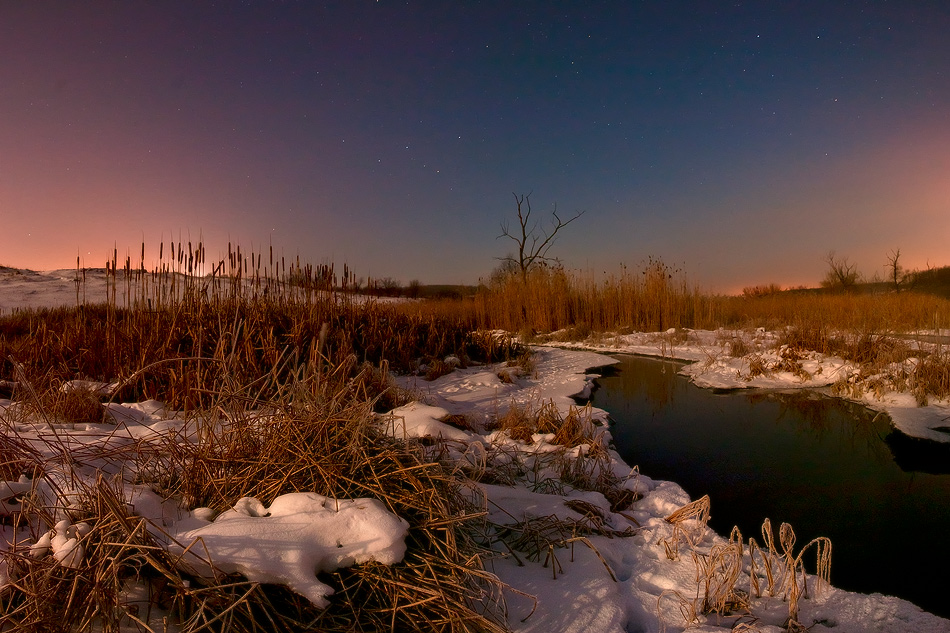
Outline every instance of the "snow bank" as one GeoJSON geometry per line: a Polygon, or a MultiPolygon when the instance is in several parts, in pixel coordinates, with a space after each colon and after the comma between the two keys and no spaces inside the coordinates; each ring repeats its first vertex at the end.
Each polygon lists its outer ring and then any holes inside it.
{"type": "MultiPolygon", "coordinates": [[[[833,393],[887,414],[896,428],[909,436],[940,442],[950,442],[950,399],[930,399],[926,406],[919,406],[913,395],[890,388],[886,376],[861,379],[858,366],[840,358],[807,351],[791,350],[778,344],[778,334],[760,329],[752,331],[732,330],[671,330],[661,333],[636,333],[624,335],[604,335],[593,341],[555,344],[561,347],[613,353],[628,353],[687,361],[680,372],[701,388],[726,390],[741,389],[814,389],[829,392],[831,386],[844,385],[845,391],[833,393]],[[731,353],[737,344],[750,351],[737,357],[731,353]]],[[[912,366],[916,359],[908,358],[904,370],[912,366]]],[[[917,343],[927,352],[929,343],[917,343]]]]}
{"type": "MultiPolygon", "coordinates": [[[[520,522],[553,519],[567,522],[591,519],[570,504],[580,500],[596,508],[599,524],[609,535],[593,534],[550,551],[552,559],[527,560],[525,556],[500,553],[487,566],[514,590],[506,593],[510,627],[518,632],[584,631],[621,633],[694,630],[709,633],[730,631],[739,622],[754,622],[760,632],[782,632],[790,611],[781,593],[753,600],[751,613],[697,615],[692,624],[683,620],[684,606],[693,609],[702,596],[692,551],[701,559],[728,541],[710,530],[698,529],[690,550],[684,546],[677,560],[669,560],[664,543],[673,538],[674,526],[665,519],[691,500],[682,488],[673,482],[655,481],[644,475],[631,476],[630,468],[611,451],[611,470],[642,497],[626,511],[613,512],[602,494],[566,486],[550,491],[545,476],[554,477],[556,469],[544,467],[546,457],[557,452],[568,457],[571,451],[550,444],[552,437],[537,433],[530,443],[516,442],[500,431],[482,435],[466,432],[468,443],[452,452],[461,463],[516,461],[528,475],[520,485],[478,484],[472,494],[493,524],[516,527],[520,522]]],[[[410,410],[426,415],[426,425],[406,424],[414,428],[425,428],[431,438],[443,432],[440,426],[426,426],[450,413],[473,418],[480,412],[496,415],[514,404],[531,403],[547,397],[565,415],[576,403],[571,396],[588,393],[593,375],[588,370],[616,362],[611,358],[589,352],[548,347],[536,349],[536,375],[522,377],[513,384],[492,379],[499,367],[463,369],[429,382],[415,377],[400,378],[401,386],[412,390],[430,405],[413,405],[410,410]]],[[[877,595],[866,596],[827,587],[822,592],[800,602],[799,620],[813,631],[858,632],[950,631],[950,622],[925,612],[905,600],[877,595]]],[[[807,368],[832,373],[844,367],[837,359],[809,358],[807,368]]],[[[708,348],[667,345],[678,357],[709,358],[708,348]]],[[[606,420],[606,413],[595,409],[590,412],[594,420],[606,420]]],[[[741,571],[748,585],[748,553],[741,571]]],[[[449,443],[465,442],[460,434],[449,443]]],[[[702,333],[710,343],[715,333],[702,333]]],[[[571,449],[575,456],[586,448],[571,449]]]]}

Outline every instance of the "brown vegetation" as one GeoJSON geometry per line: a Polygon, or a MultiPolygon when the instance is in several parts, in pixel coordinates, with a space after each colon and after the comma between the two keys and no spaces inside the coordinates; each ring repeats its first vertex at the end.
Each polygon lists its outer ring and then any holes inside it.
{"type": "MultiPolygon", "coordinates": [[[[842,356],[872,370],[920,356],[903,380],[921,402],[950,394],[950,356],[940,348],[925,355],[887,335],[948,326],[950,301],[918,291],[908,275],[898,294],[787,292],[770,285],[733,297],[710,295],[691,285],[681,271],[652,258],[639,270],[598,278],[553,267],[531,266],[481,286],[473,297],[385,303],[355,296],[356,276],[346,268],[340,283],[331,266],[312,267],[230,248],[223,261],[207,263],[203,245],[168,247],[171,258],[152,271],[113,259],[106,267],[109,291],[99,300],[85,295],[82,270],[77,271],[76,307],[20,311],[0,316],[0,380],[23,405],[17,414],[70,424],[103,422],[103,400],[159,399],[202,422],[204,432],[195,444],[131,445],[124,457],[158,476],[148,483],[164,496],[223,510],[245,495],[268,502],[284,493],[305,490],[336,497],[373,496],[411,523],[406,561],[391,567],[371,563],[333,573],[330,581],[342,598],[322,612],[287,590],[222,575],[214,583],[184,574],[139,517],[131,515],[114,483],[102,478],[85,486],[69,511],[72,521],[85,523],[86,558],[76,570],[17,549],[3,556],[15,581],[0,592],[0,627],[29,631],[97,627],[108,632],[149,618],[149,609],[171,614],[185,630],[372,630],[421,626],[444,631],[497,630],[505,627],[498,585],[480,566],[486,551],[493,546],[545,559],[558,572],[556,549],[579,543],[594,548],[584,535],[609,534],[599,510],[589,504],[568,506],[584,518],[566,523],[551,516],[510,525],[489,524],[460,492],[472,482],[531,482],[536,489],[571,487],[603,493],[614,512],[623,512],[637,496],[607,468],[607,452],[582,409],[563,417],[550,407],[512,408],[493,425],[526,443],[537,433],[550,433],[566,449],[532,465],[513,459],[450,467],[420,443],[390,441],[371,424],[374,410],[388,410],[402,401],[387,379],[388,370],[440,373],[470,362],[512,361],[502,373],[511,382],[533,371],[531,357],[503,331],[577,339],[608,332],[668,331],[679,341],[687,328],[765,328],[781,330],[789,364],[805,349],[842,356]],[[112,383],[107,395],[65,385],[78,378],[112,383]],[[149,595],[137,604],[125,603],[127,581],[147,586],[149,595]],[[264,419],[249,413],[264,406],[271,413],[264,419]],[[557,471],[558,479],[538,478],[540,471],[557,471]]],[[[672,559],[688,544],[701,582],[701,603],[681,602],[683,614],[735,611],[749,597],[737,589],[739,561],[748,560],[750,593],[782,594],[789,603],[789,630],[797,624],[797,600],[808,592],[801,551],[817,551],[819,577],[826,578],[830,543],[816,540],[795,555],[792,528],[782,525],[779,552],[766,522],[762,547],[734,532],[727,544],[702,554],[693,546],[702,536],[710,508],[706,497],[668,518],[673,530],[665,544],[672,559]]],[[[0,475],[9,482],[53,467],[12,430],[0,438],[0,475]]],[[[55,524],[54,510],[26,494],[15,524],[32,512],[55,524]]]]}

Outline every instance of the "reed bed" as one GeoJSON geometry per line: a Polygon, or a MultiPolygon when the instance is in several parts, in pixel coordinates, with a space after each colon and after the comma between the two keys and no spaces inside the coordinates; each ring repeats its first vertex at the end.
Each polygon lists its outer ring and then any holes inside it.
{"type": "Polygon", "coordinates": [[[432,459],[420,443],[389,440],[374,424],[376,409],[385,410],[404,401],[386,377],[389,369],[410,372],[451,355],[460,362],[517,360],[524,352],[506,336],[476,332],[464,321],[402,311],[391,304],[354,297],[328,267],[307,267],[230,249],[228,259],[209,264],[202,244],[164,248],[170,259],[154,270],[113,259],[105,266],[106,296],[94,297],[86,289],[89,271],[77,270],[77,305],[58,309],[24,310],[0,316],[0,377],[19,405],[7,411],[0,449],[0,473],[6,481],[50,479],[70,482],[69,508],[53,505],[34,494],[27,494],[13,516],[14,528],[31,528],[33,541],[67,515],[71,526],[82,524],[85,555],[73,568],[16,546],[0,560],[11,580],[0,592],[0,629],[30,631],[162,629],[173,625],[180,631],[412,630],[419,627],[436,631],[504,631],[501,584],[481,567],[486,546],[476,539],[479,515],[460,493],[462,474],[432,459]],[[289,492],[315,492],[334,498],[375,497],[410,524],[405,560],[394,566],[370,563],[326,574],[338,597],[323,611],[284,588],[219,573],[213,580],[188,575],[161,545],[161,529],[130,513],[118,478],[126,469],[108,466],[94,482],[88,476],[92,464],[132,464],[135,481],[190,508],[205,506],[222,511],[247,495],[268,503],[289,492]],[[54,428],[47,453],[67,457],[72,449],[55,431],[56,425],[106,423],[104,401],[160,400],[202,428],[197,440],[136,443],[110,453],[50,460],[17,433],[16,426],[30,419],[44,420],[54,428]]]}
{"type": "Polygon", "coordinates": [[[660,260],[650,260],[641,271],[623,270],[622,274],[598,278],[591,274],[572,273],[560,268],[537,268],[524,277],[512,275],[484,286],[464,308],[475,316],[477,327],[505,329],[514,332],[549,332],[574,328],[578,337],[594,332],[615,331],[619,329],[657,331],[680,327],[694,327],[713,324],[715,317],[715,298],[703,293],[689,283],[682,271],[668,266],[660,260]]]}
{"type": "MultiPolygon", "coordinates": [[[[69,506],[51,506],[42,494],[22,494],[22,507],[12,515],[17,527],[30,527],[35,542],[43,525],[54,526],[66,515],[71,526],[87,526],[81,536],[85,552],[73,565],[35,554],[29,545],[16,547],[2,556],[11,581],[0,592],[0,628],[26,631],[115,630],[155,630],[156,617],[184,632],[200,631],[409,630],[419,627],[435,631],[504,631],[501,584],[481,566],[486,550],[477,541],[480,515],[460,492],[464,483],[458,473],[429,458],[421,444],[394,440],[381,435],[374,413],[373,370],[350,357],[340,364],[322,363],[315,371],[282,384],[263,409],[251,410],[261,400],[246,398],[247,390],[232,382],[213,395],[214,405],[194,411],[202,430],[196,441],[184,442],[170,436],[165,443],[134,444],[109,457],[134,465],[129,470],[163,497],[181,500],[187,507],[230,508],[240,497],[253,496],[267,504],[287,492],[316,492],[332,498],[373,497],[410,523],[405,560],[392,566],[371,563],[330,573],[327,580],[338,596],[322,611],[282,587],[250,582],[240,576],[218,573],[213,580],[188,574],[161,544],[161,527],[129,513],[121,481],[106,470],[90,482],[86,459],[45,460],[31,442],[18,440],[11,419],[0,443],[3,475],[13,480],[26,471],[35,479],[59,471],[58,481],[72,481],[69,506]]],[[[67,455],[69,448],[53,433],[49,453],[67,455]]]]}
{"type": "Polygon", "coordinates": [[[402,309],[440,315],[470,324],[473,329],[502,329],[519,334],[523,340],[531,341],[534,335],[557,333],[556,340],[584,340],[604,333],[655,332],[681,328],[704,329],[751,329],[761,327],[771,330],[791,328],[804,332],[820,332],[814,351],[826,352],[820,348],[824,340],[842,332],[877,334],[909,333],[950,327],[950,299],[920,291],[851,293],[801,290],[779,292],[777,286],[768,292],[729,296],[708,293],[689,281],[685,272],[658,259],[649,259],[638,269],[625,269],[614,275],[569,271],[558,267],[534,268],[524,279],[521,275],[497,276],[482,284],[472,297],[452,300],[436,300],[405,304],[402,309]]]}
{"type": "Polygon", "coordinates": [[[408,372],[451,355],[463,362],[508,360],[522,350],[508,338],[476,332],[471,320],[403,309],[396,305],[353,295],[345,279],[341,286],[330,265],[319,268],[294,263],[288,272],[271,254],[271,269],[259,255],[229,248],[229,259],[213,264],[211,273],[201,277],[189,273],[207,266],[202,245],[172,246],[166,251],[174,258],[151,271],[107,261],[105,296],[94,298],[83,290],[86,270],[77,269],[77,306],[20,311],[0,316],[0,376],[12,377],[19,371],[39,393],[53,390],[74,379],[115,382],[112,399],[159,399],[178,409],[207,407],[226,384],[244,384],[245,396],[265,402],[293,378],[314,372],[322,362],[337,364],[350,357],[377,367],[384,364],[396,371],[408,372]]]}

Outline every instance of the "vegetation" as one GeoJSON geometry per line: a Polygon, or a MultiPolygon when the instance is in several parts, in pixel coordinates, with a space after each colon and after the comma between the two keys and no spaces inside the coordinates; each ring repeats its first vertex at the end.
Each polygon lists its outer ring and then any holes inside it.
{"type": "Polygon", "coordinates": [[[831,332],[906,333],[950,327],[950,267],[910,274],[900,294],[874,284],[857,284],[849,293],[820,289],[782,289],[775,284],[746,288],[741,296],[713,295],[690,283],[683,271],[651,257],[636,270],[625,268],[618,274],[600,277],[589,273],[576,273],[557,267],[538,267],[522,279],[520,274],[498,274],[480,286],[473,297],[405,305],[401,309],[468,322],[475,328],[500,329],[522,334],[561,332],[579,340],[593,333],[657,332],[675,328],[712,329],[721,328],[738,329],[764,327],[773,331],[790,326],[831,332]]]}
{"type": "MultiPolygon", "coordinates": [[[[74,526],[83,525],[88,554],[79,569],[57,564],[20,548],[2,555],[8,574],[18,580],[0,591],[0,629],[35,631],[99,628],[110,632],[148,619],[151,611],[168,614],[185,631],[375,630],[419,627],[442,631],[505,630],[500,584],[481,565],[494,546],[559,568],[556,549],[579,542],[594,549],[587,535],[625,536],[606,529],[595,508],[576,506],[584,521],[533,520],[502,526],[489,523],[462,493],[470,481],[509,483],[530,479],[534,487],[570,486],[602,493],[620,513],[636,498],[606,472],[606,451],[579,410],[563,417],[550,407],[512,408],[492,424],[517,439],[550,432],[561,446],[590,445],[588,452],[555,452],[532,466],[510,459],[457,466],[419,442],[396,442],[380,434],[372,417],[405,401],[387,378],[390,371],[442,374],[458,364],[510,361],[502,379],[531,371],[531,356],[501,329],[529,341],[540,336],[579,340],[600,334],[726,327],[780,330],[785,347],[839,355],[866,366],[869,379],[909,354],[890,334],[947,328],[950,323],[950,268],[906,273],[893,252],[891,278],[882,286],[855,282],[819,290],[783,290],[774,284],[752,288],[737,297],[713,296],[690,284],[682,271],[652,257],[639,268],[604,277],[569,272],[545,258],[551,237],[568,223],[557,220],[553,232],[532,242],[528,214],[518,215],[529,256],[476,288],[440,288],[431,299],[397,302],[376,300],[356,291],[426,297],[425,287],[411,282],[406,293],[392,280],[360,281],[347,267],[339,277],[331,265],[311,266],[230,248],[226,259],[208,263],[203,245],[168,245],[169,258],[150,271],[127,260],[106,262],[106,297],[87,297],[84,281],[89,271],[77,270],[76,306],[0,314],[0,389],[24,404],[1,420],[0,481],[35,478],[58,467],[71,472],[80,490],[67,511],[74,526]],[[84,479],[80,460],[48,461],[15,430],[29,415],[73,424],[104,420],[103,401],[157,399],[185,412],[203,429],[196,443],[132,443],[108,458],[131,462],[161,496],[224,510],[246,495],[268,502],[287,492],[310,491],[333,497],[373,496],[410,522],[408,554],[400,565],[366,564],[332,573],[329,581],[342,598],[321,611],[287,590],[221,574],[214,582],[185,574],[156,542],[156,532],[128,510],[114,473],[84,479]],[[105,391],[63,388],[76,378],[106,382],[105,391]],[[146,597],[133,605],[127,600],[129,582],[148,588],[146,597]],[[560,473],[557,481],[538,480],[539,471],[560,473]],[[267,409],[266,424],[251,413],[267,409]]],[[[789,630],[796,624],[798,597],[807,591],[801,554],[793,552],[794,532],[782,525],[779,552],[767,524],[762,547],[733,533],[728,544],[702,555],[693,547],[692,531],[708,517],[708,500],[671,516],[667,554],[673,559],[687,543],[701,582],[701,602],[682,602],[683,612],[723,613],[764,592],[789,601],[789,630]],[[748,593],[736,588],[743,555],[753,562],[748,593]]],[[[939,347],[902,379],[921,401],[950,394],[950,359],[939,347]]],[[[17,528],[37,516],[51,526],[63,511],[27,495],[11,520],[17,528]]],[[[821,540],[803,549],[817,552],[820,576],[826,579],[829,544],[821,540]]],[[[54,433],[48,440],[54,453],[65,455],[70,451],[54,433]]],[[[854,268],[829,255],[849,280],[854,268]]]]}

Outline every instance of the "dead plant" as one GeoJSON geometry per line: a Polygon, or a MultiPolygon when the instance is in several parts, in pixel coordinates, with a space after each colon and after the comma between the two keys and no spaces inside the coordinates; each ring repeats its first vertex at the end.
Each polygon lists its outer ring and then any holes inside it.
{"type": "Polygon", "coordinates": [[[710,517],[710,497],[706,495],[681,507],[665,518],[665,521],[673,526],[672,534],[667,538],[661,540],[665,548],[667,557],[671,560],[676,560],[679,555],[680,542],[684,542],[693,547],[704,538],[707,528],[707,524],[710,517]]]}

